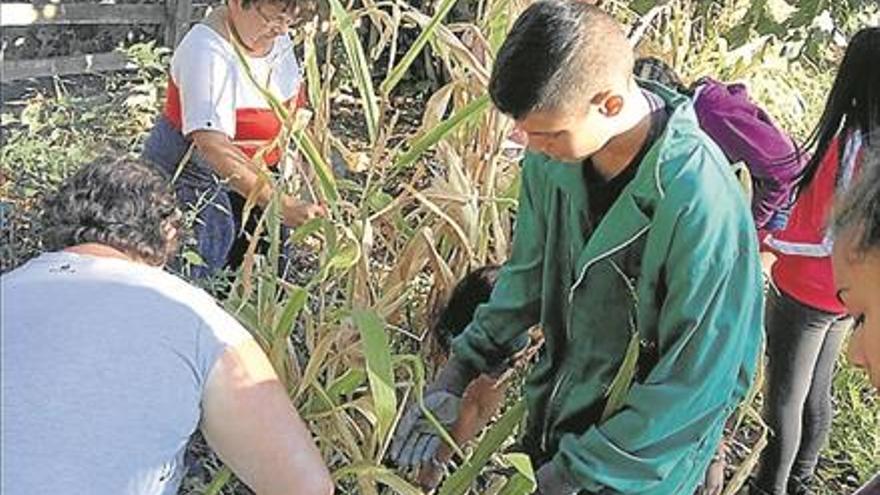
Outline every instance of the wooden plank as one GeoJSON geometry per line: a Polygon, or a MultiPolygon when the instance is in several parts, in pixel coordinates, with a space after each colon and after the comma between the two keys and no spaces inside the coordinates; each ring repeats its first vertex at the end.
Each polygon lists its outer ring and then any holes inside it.
{"type": "Polygon", "coordinates": [[[192,11],[191,22],[198,22],[204,19],[208,14],[212,10],[223,4],[207,5],[209,4],[195,4],[192,11]]]}
{"type": "Polygon", "coordinates": [[[7,27],[42,25],[69,25],[106,24],[162,24],[165,20],[165,10],[162,4],[127,4],[123,5],[82,3],[72,4],[51,4],[37,5],[29,3],[0,3],[0,26],[7,27]]]}
{"type": "Polygon", "coordinates": [[[167,16],[166,20],[167,24],[165,41],[165,45],[176,48],[188,30],[193,16],[193,5],[192,0],[166,0],[166,12],[167,16]]]}
{"type": "Polygon", "coordinates": [[[164,42],[165,46],[177,47],[173,43],[176,37],[177,24],[173,21],[176,10],[177,0],[165,0],[164,5],[164,21],[163,19],[164,27],[164,42]]]}
{"type": "Polygon", "coordinates": [[[136,68],[135,64],[129,60],[125,54],[116,52],[103,53],[29,60],[4,60],[0,72],[0,81],[5,82],[21,79],[38,77],[93,73],[136,68]]]}
{"type": "MultiPolygon", "coordinates": [[[[166,22],[164,39],[166,46],[176,47],[190,28],[192,24],[202,20],[215,8],[223,4],[221,3],[210,4],[200,3],[191,5],[188,22],[166,22]]],[[[178,6],[176,0],[166,0],[166,6],[167,18],[170,19],[176,14],[178,6]]],[[[183,15],[182,19],[186,19],[186,14],[184,11],[183,15]]]]}

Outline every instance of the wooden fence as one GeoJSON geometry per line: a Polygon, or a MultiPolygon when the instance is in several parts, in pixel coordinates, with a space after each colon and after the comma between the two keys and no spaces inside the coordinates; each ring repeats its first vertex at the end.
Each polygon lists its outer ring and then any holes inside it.
{"type": "MultiPolygon", "coordinates": [[[[192,0],[165,0],[164,3],[145,4],[49,3],[0,3],[0,28],[50,25],[164,25],[164,44],[173,48],[181,40],[193,20],[201,19],[210,7],[206,5],[194,5],[192,0]]],[[[5,82],[28,78],[89,73],[132,68],[132,64],[123,53],[117,52],[99,53],[25,60],[0,60],[0,81],[5,82]]]]}

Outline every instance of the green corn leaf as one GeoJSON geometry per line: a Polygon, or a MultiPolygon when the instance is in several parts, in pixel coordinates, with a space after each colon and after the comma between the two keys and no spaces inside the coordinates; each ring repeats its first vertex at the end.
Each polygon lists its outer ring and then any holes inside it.
{"type": "Polygon", "coordinates": [[[203,495],[216,495],[220,493],[223,488],[231,479],[232,475],[231,470],[224,465],[215,475],[211,482],[205,490],[203,495]]]}
{"type": "Polygon", "coordinates": [[[633,332],[627,347],[626,353],[622,364],[612,382],[607,394],[607,401],[600,421],[604,421],[609,417],[619,410],[622,406],[630,389],[635,376],[640,349],[640,341],[638,332],[633,332]]]}
{"type": "Polygon", "coordinates": [[[318,176],[323,194],[328,201],[332,209],[336,210],[336,203],[339,197],[336,182],[331,168],[318,149],[311,137],[304,131],[297,131],[292,134],[293,140],[299,150],[305,157],[312,166],[318,176]]]}
{"type": "Polygon", "coordinates": [[[384,95],[388,95],[402,79],[412,64],[427,44],[433,37],[438,27],[449,12],[456,3],[456,0],[441,0],[438,5],[435,13],[426,27],[422,31],[410,48],[397,65],[391,70],[386,78],[380,85],[380,92],[384,95]]]}
{"type": "Polygon", "coordinates": [[[360,246],[353,244],[348,244],[343,247],[333,255],[333,256],[325,265],[328,270],[337,269],[343,271],[347,270],[356,264],[361,255],[360,246]]]}
{"type": "Polygon", "coordinates": [[[359,368],[350,368],[341,376],[331,383],[327,390],[327,394],[337,405],[341,398],[354,392],[359,387],[363,385],[367,378],[366,372],[359,368]]]}
{"type": "Polygon", "coordinates": [[[396,159],[392,169],[395,170],[403,168],[413,163],[426,151],[464,123],[472,121],[482,115],[482,113],[489,105],[490,101],[488,95],[483,95],[456,112],[448,119],[444,121],[418,138],[410,144],[408,151],[402,154],[396,159]]]}
{"type": "Polygon", "coordinates": [[[378,132],[379,110],[372,82],[370,69],[363,48],[351,17],[339,0],[329,0],[333,17],[336,19],[343,43],[360,96],[360,100],[364,110],[369,139],[371,143],[375,142],[378,132]]]}
{"type": "Polygon", "coordinates": [[[293,245],[299,244],[312,235],[322,230],[324,226],[325,219],[321,218],[314,218],[295,228],[290,238],[293,245]]]}
{"type": "Polygon", "coordinates": [[[422,491],[388,469],[379,471],[375,475],[375,479],[379,482],[391,488],[395,492],[401,495],[423,495],[422,491]]]}
{"type": "Polygon", "coordinates": [[[307,291],[301,287],[297,286],[292,286],[287,289],[288,293],[288,297],[274,330],[274,335],[288,336],[292,330],[295,320],[305,305],[308,297],[307,291]]]}
{"type": "Polygon", "coordinates": [[[389,345],[384,323],[375,312],[357,309],[351,314],[360,333],[367,367],[367,373],[378,422],[376,432],[381,444],[385,444],[384,440],[389,432],[394,421],[397,409],[397,402],[395,393],[392,366],[391,350],[389,345]]]}
{"type": "Polygon", "coordinates": [[[658,3],[654,0],[634,0],[629,4],[629,8],[638,14],[642,16],[646,14],[658,3]]]}
{"type": "Polygon", "coordinates": [[[470,457],[444,482],[439,491],[439,495],[464,495],[474,482],[493,454],[498,451],[522,421],[525,411],[525,405],[523,401],[519,401],[505,412],[502,416],[484,436],[470,457]]]}
{"type": "Polygon", "coordinates": [[[534,492],[536,485],[534,481],[529,479],[520,473],[516,473],[509,478],[498,493],[498,495],[527,495],[534,492]]]}
{"type": "Polygon", "coordinates": [[[537,485],[532,464],[529,458],[526,454],[518,453],[502,455],[502,458],[507,464],[515,468],[517,472],[511,476],[499,492],[498,495],[524,495],[531,494],[535,489],[537,485]]]}
{"type": "Polygon", "coordinates": [[[400,477],[388,468],[365,463],[355,463],[338,470],[334,472],[332,476],[334,480],[339,480],[351,476],[355,476],[361,479],[365,478],[377,481],[388,486],[396,493],[403,495],[423,495],[422,491],[400,477]]]}
{"type": "Polygon", "coordinates": [[[306,36],[303,47],[307,89],[310,107],[316,109],[320,108],[321,100],[321,74],[318,63],[314,36],[306,36]]]}
{"type": "Polygon", "coordinates": [[[198,252],[190,249],[188,249],[181,254],[182,258],[189,264],[195,266],[205,266],[206,264],[203,259],[198,252]]]}

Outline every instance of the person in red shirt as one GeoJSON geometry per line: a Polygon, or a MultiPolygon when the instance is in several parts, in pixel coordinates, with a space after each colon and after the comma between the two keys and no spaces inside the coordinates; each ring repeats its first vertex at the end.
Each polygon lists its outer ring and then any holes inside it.
{"type": "Polygon", "coordinates": [[[832,417],[831,390],[834,365],[851,320],[844,305],[838,300],[833,278],[831,258],[833,240],[829,226],[829,217],[835,198],[843,196],[858,173],[862,145],[870,140],[870,131],[880,124],[880,67],[880,28],[867,28],[857,33],[850,42],[818,125],[804,149],[813,151],[799,185],[799,193],[786,228],[764,238],[764,247],[778,257],[771,271],[772,285],[767,299],[766,320],[768,363],[764,416],[771,430],[767,448],[763,451],[754,484],[756,493],[783,494],[807,494],[822,447],[827,437],[832,417]]]}
{"type": "MultiPolygon", "coordinates": [[[[272,189],[261,176],[272,171],[282,157],[282,151],[275,141],[283,127],[263,91],[268,91],[291,111],[303,104],[303,82],[288,30],[299,15],[297,7],[303,4],[292,0],[229,0],[227,4],[216,9],[187,33],[172,57],[166,104],[145,143],[142,157],[174,181],[178,201],[199,211],[194,227],[197,249],[205,265],[193,267],[192,275],[197,278],[209,275],[226,266],[234,268],[240,263],[249,240],[240,234],[242,214],[247,197],[255,199],[258,207],[266,204],[272,196],[272,189]]],[[[282,193],[280,207],[283,223],[291,228],[326,212],[323,207],[282,193]]],[[[251,218],[258,218],[258,211],[251,214],[251,218]]]]}

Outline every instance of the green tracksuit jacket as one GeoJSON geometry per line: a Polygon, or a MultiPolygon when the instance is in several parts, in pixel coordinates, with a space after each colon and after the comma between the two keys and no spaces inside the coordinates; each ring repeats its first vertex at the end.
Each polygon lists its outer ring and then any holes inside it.
{"type": "Polygon", "coordinates": [[[525,385],[528,418],[524,442],[537,462],[554,462],[586,491],[630,494],[691,495],[700,482],[722,435],[724,423],[747,393],[754,376],[763,336],[763,303],[762,280],[755,233],[748,205],[724,155],[700,129],[689,99],[658,86],[643,84],[666,101],[671,113],[665,130],[647,153],[634,177],[593,232],[590,228],[583,166],[556,162],[541,154],[530,153],[524,158],[519,204],[511,258],[504,266],[489,302],[479,307],[471,325],[454,342],[453,353],[475,368],[487,372],[524,345],[528,328],[541,324],[546,344],[525,385]],[[601,422],[608,388],[620,368],[634,331],[641,340],[638,372],[621,408],[601,422]]]}

